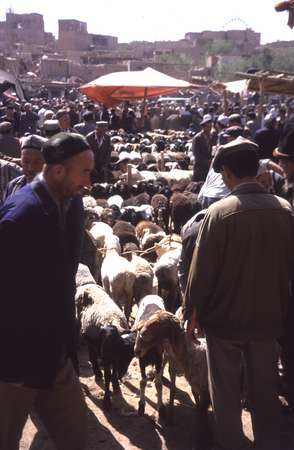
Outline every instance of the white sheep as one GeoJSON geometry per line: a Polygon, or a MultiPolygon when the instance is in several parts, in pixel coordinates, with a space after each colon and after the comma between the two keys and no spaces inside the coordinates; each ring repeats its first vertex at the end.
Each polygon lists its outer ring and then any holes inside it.
{"type": "Polygon", "coordinates": [[[134,298],[138,301],[146,295],[152,294],[153,290],[153,283],[154,275],[153,270],[151,266],[148,261],[141,257],[133,253],[131,257],[130,263],[135,274],[135,280],[133,289],[134,293],[134,298]]]}
{"type": "Polygon", "coordinates": [[[115,195],[110,197],[109,197],[107,201],[109,206],[110,207],[114,205],[121,209],[122,205],[124,200],[123,199],[120,195],[115,195]]]}
{"type": "Polygon", "coordinates": [[[94,208],[98,205],[97,204],[95,200],[92,196],[88,195],[89,196],[84,196],[83,199],[83,204],[84,208],[94,208]]]}
{"type": "MultiPolygon", "coordinates": [[[[147,383],[146,368],[149,365],[155,366],[156,373],[155,378],[155,385],[157,393],[157,409],[160,417],[164,416],[165,410],[162,398],[162,378],[164,366],[163,355],[163,345],[156,345],[153,347],[149,347],[148,351],[141,356],[139,354],[139,362],[141,375],[140,386],[140,396],[138,412],[139,415],[143,415],[145,411],[145,392],[147,383]]],[[[132,329],[137,331],[136,341],[141,339],[140,330],[146,321],[152,317],[154,313],[165,310],[163,299],[156,295],[147,295],[140,300],[136,318],[132,329]]],[[[136,342],[135,346],[136,349],[136,342]]]]}
{"type": "Polygon", "coordinates": [[[102,263],[101,270],[101,277],[103,286],[106,291],[117,304],[123,309],[128,321],[131,312],[133,296],[133,288],[136,276],[130,262],[121,256],[120,257],[121,250],[118,237],[114,235],[108,235],[105,240],[105,257],[102,263]]]}
{"type": "Polygon", "coordinates": [[[206,353],[207,348],[205,339],[193,340],[185,332],[176,316],[166,311],[159,311],[154,314],[146,321],[142,322],[137,325],[137,334],[135,346],[135,355],[141,358],[154,346],[163,345],[169,364],[169,370],[171,382],[170,389],[170,406],[173,406],[175,394],[175,383],[176,375],[184,375],[191,387],[195,402],[200,411],[206,411],[209,405],[208,380],[208,375],[206,353]]]}
{"type": "Polygon", "coordinates": [[[107,236],[113,235],[113,232],[111,227],[107,224],[103,222],[94,222],[90,230],[90,232],[93,237],[96,241],[98,249],[103,248],[105,244],[105,240],[107,236]]]}

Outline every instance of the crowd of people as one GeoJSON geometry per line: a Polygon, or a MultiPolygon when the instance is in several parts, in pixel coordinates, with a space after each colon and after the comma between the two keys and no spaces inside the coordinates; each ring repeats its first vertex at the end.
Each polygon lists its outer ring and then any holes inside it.
{"type": "Polygon", "coordinates": [[[280,439],[281,406],[279,402],[278,360],[282,363],[284,389],[290,412],[294,410],[293,292],[294,242],[293,212],[294,200],[294,105],[280,98],[269,99],[266,105],[255,104],[255,97],[203,102],[198,99],[182,107],[172,102],[149,101],[147,108],[140,102],[132,105],[127,102],[109,110],[82,97],[77,100],[33,98],[30,103],[8,103],[0,109],[0,232],[2,296],[0,326],[1,367],[0,372],[0,449],[16,450],[28,415],[33,405],[59,450],[80,450],[84,448],[86,432],[85,404],[77,376],[75,306],[75,277],[79,263],[84,231],[82,193],[105,192],[108,185],[126,187],[131,198],[134,186],[140,183],[162,183],[159,193],[167,195],[167,202],[173,193],[190,191],[197,196],[197,211],[185,208],[183,226],[181,230],[182,252],[178,267],[184,323],[190,340],[204,334],[207,344],[208,383],[216,431],[216,449],[231,450],[246,449],[249,444],[243,433],[241,415],[242,379],[251,413],[255,448],[262,450],[282,450],[280,439]],[[188,174],[188,182],[183,189],[163,183],[166,173],[174,172],[188,174]]]}

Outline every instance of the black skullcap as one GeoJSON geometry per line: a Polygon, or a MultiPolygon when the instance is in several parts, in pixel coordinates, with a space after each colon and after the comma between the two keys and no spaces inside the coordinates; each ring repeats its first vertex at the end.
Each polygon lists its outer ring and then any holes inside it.
{"type": "Polygon", "coordinates": [[[64,132],[60,132],[49,139],[44,145],[42,151],[46,164],[58,164],[78,154],[90,149],[89,145],[86,140],[82,135],[76,133],[64,132]]]}
{"type": "Polygon", "coordinates": [[[5,121],[1,123],[0,124],[0,133],[6,133],[12,130],[13,126],[11,122],[5,121]]]}
{"type": "Polygon", "coordinates": [[[32,149],[41,150],[43,146],[47,141],[48,139],[45,138],[38,135],[33,134],[28,136],[22,140],[21,150],[28,148],[32,149]]]}
{"type": "Polygon", "coordinates": [[[61,109],[57,111],[56,115],[56,119],[58,120],[65,115],[69,113],[68,112],[66,109],[61,109]]]}

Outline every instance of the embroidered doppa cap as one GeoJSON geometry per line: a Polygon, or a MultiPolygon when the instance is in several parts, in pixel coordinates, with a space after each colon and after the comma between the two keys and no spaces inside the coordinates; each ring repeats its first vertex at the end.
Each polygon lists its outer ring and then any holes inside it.
{"type": "Polygon", "coordinates": [[[42,151],[46,164],[59,164],[65,160],[73,157],[80,153],[81,153],[90,149],[90,147],[85,138],[81,135],[76,133],[64,132],[60,132],[49,139],[44,145],[42,151]]]}
{"type": "Polygon", "coordinates": [[[22,150],[28,148],[32,149],[41,150],[43,146],[47,141],[48,139],[45,138],[38,135],[33,134],[22,139],[21,151],[22,150]]]}

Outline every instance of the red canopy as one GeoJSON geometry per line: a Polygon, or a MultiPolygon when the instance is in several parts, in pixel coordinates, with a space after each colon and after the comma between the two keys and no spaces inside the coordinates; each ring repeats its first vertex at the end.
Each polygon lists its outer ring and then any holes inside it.
{"type": "Polygon", "coordinates": [[[150,68],[140,71],[133,71],[117,72],[102,76],[95,80],[79,88],[82,93],[94,100],[100,102],[109,107],[127,100],[142,99],[149,97],[172,93],[180,89],[194,87],[190,83],[174,78],[150,68]]]}

